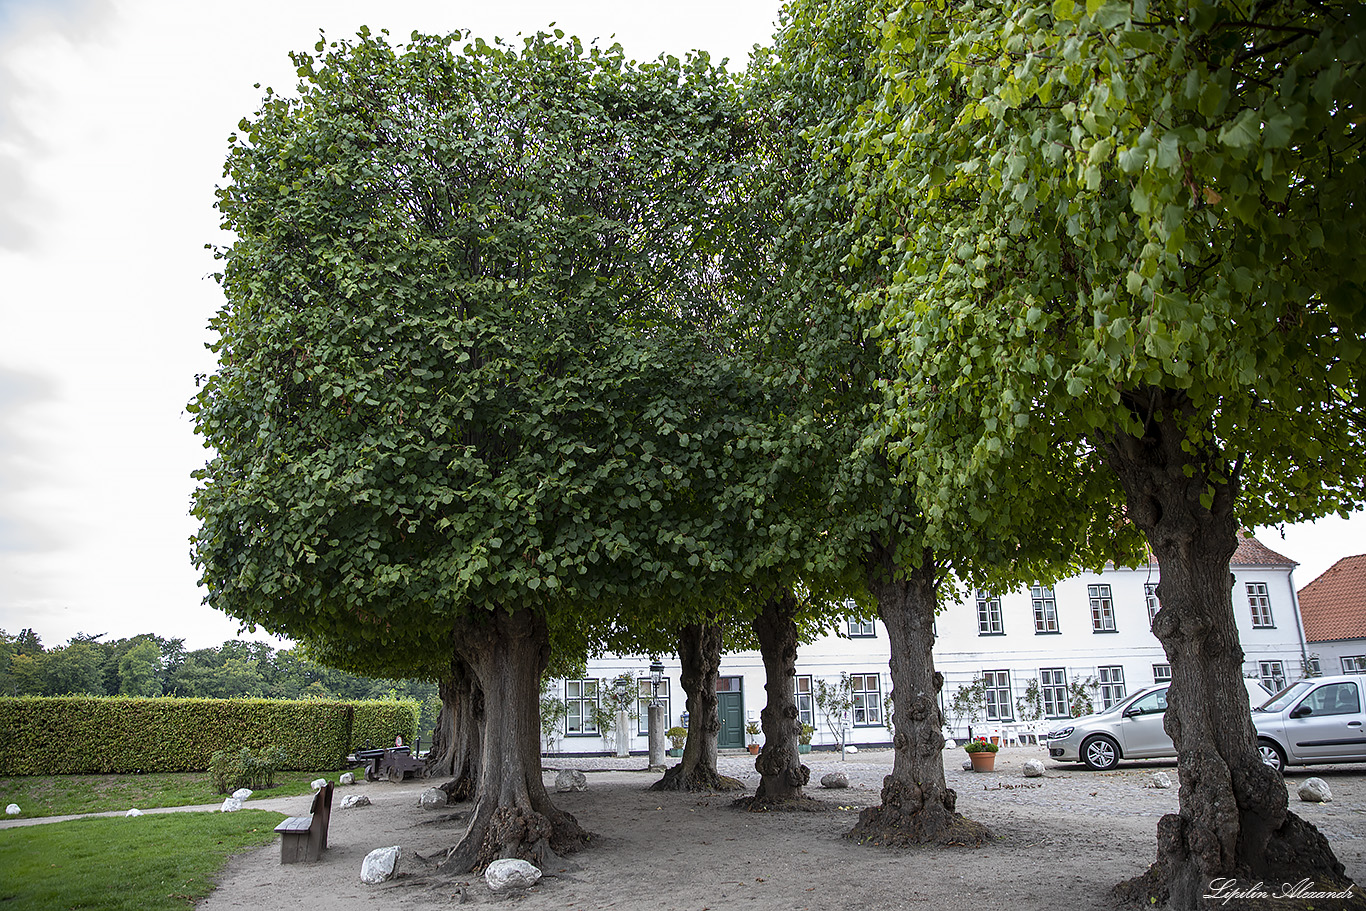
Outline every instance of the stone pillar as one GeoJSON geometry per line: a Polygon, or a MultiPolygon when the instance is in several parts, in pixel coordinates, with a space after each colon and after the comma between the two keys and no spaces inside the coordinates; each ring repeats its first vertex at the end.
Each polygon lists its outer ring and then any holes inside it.
{"type": "Polygon", "coordinates": [[[660,704],[651,704],[648,709],[648,723],[649,769],[663,771],[665,755],[665,721],[664,706],[660,704]]]}
{"type": "Polygon", "coordinates": [[[625,709],[618,711],[616,723],[617,742],[616,747],[616,756],[622,759],[630,756],[630,740],[632,732],[630,728],[631,720],[625,709]]]}

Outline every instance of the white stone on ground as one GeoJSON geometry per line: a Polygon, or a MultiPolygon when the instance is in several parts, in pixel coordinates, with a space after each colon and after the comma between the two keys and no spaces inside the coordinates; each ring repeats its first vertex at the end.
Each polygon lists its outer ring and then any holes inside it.
{"type": "Polygon", "coordinates": [[[312,789],[316,791],[321,790],[326,787],[328,781],[324,778],[320,778],[312,781],[311,784],[312,789]]]}
{"type": "Polygon", "coordinates": [[[532,864],[522,859],[501,859],[493,862],[485,869],[485,880],[492,892],[501,893],[529,888],[535,885],[542,876],[542,872],[532,864]]]}
{"type": "MultiPolygon", "coordinates": [[[[1042,777],[1044,774],[1044,767],[1042,762],[1036,759],[1030,759],[1025,762],[1023,766],[1023,773],[1025,778],[1031,778],[1042,777]]],[[[972,760],[968,760],[969,764],[972,760]]]]}
{"type": "Polygon", "coordinates": [[[232,797],[240,801],[245,801],[251,797],[254,792],[250,789],[246,788],[240,788],[231,794],[232,797]]]}
{"type": "Polygon", "coordinates": [[[396,845],[389,847],[372,850],[364,859],[361,870],[360,877],[362,882],[368,884],[378,884],[393,878],[396,874],[402,851],[401,846],[396,845]]]}
{"type": "Polygon", "coordinates": [[[351,772],[344,772],[339,778],[339,785],[353,785],[355,782],[355,775],[351,772]]]}
{"type": "Polygon", "coordinates": [[[448,804],[448,796],[445,791],[439,788],[430,788],[422,792],[419,798],[419,805],[425,809],[437,809],[446,807],[448,804]]]}
{"type": "Polygon", "coordinates": [[[1159,789],[1170,789],[1173,785],[1170,777],[1166,772],[1158,771],[1152,774],[1150,782],[1151,787],[1159,789]]]}
{"type": "Polygon", "coordinates": [[[962,770],[966,771],[970,771],[973,769],[973,765],[971,759],[965,759],[961,765],[962,770]]]}
{"type": "Polygon", "coordinates": [[[131,808],[133,809],[129,809],[125,815],[127,817],[134,817],[144,815],[143,812],[136,808],[131,808]]]}
{"type": "Polygon", "coordinates": [[[19,815],[22,811],[20,807],[16,804],[12,803],[7,806],[5,811],[7,815],[19,815]]]}
{"type": "Polygon", "coordinates": [[[580,770],[567,768],[559,770],[555,782],[555,788],[557,792],[587,791],[588,786],[586,775],[580,770]]]}
{"type": "Polygon", "coordinates": [[[1328,802],[1332,800],[1331,790],[1325,781],[1316,777],[1307,778],[1299,787],[1298,795],[1301,800],[1307,802],[1328,802]]]}
{"type": "Polygon", "coordinates": [[[820,780],[821,787],[831,789],[841,789],[849,787],[849,780],[847,775],[843,772],[834,772],[825,774],[820,780]]]}
{"type": "Polygon", "coordinates": [[[853,745],[849,745],[845,747],[845,753],[850,754],[857,754],[859,751],[858,747],[853,745]]]}
{"type": "Polygon", "coordinates": [[[345,809],[362,806],[367,806],[371,804],[370,798],[363,794],[353,794],[344,796],[340,803],[340,808],[345,809]]]}
{"type": "Polygon", "coordinates": [[[242,802],[234,797],[227,797],[220,808],[220,812],[234,812],[242,809],[242,802]]]}

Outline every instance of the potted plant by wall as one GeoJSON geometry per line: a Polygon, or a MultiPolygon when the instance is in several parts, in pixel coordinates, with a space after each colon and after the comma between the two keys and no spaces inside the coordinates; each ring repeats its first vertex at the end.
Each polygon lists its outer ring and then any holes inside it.
{"type": "Polygon", "coordinates": [[[983,740],[974,740],[965,744],[964,748],[970,758],[974,772],[994,771],[994,766],[996,754],[999,749],[999,745],[983,740]]]}
{"type": "Polygon", "coordinates": [[[815,731],[814,726],[803,723],[799,735],[799,753],[807,753],[811,752],[811,741],[815,731]]]}
{"type": "Polygon", "coordinates": [[[750,741],[748,745],[749,752],[752,754],[757,754],[760,748],[756,739],[761,731],[759,723],[754,721],[749,721],[746,726],[746,732],[750,737],[750,741]]]}
{"type": "Polygon", "coordinates": [[[668,750],[668,755],[674,757],[681,757],[682,755],[687,735],[687,731],[686,727],[677,726],[667,729],[665,733],[671,744],[671,749],[668,750]]]}

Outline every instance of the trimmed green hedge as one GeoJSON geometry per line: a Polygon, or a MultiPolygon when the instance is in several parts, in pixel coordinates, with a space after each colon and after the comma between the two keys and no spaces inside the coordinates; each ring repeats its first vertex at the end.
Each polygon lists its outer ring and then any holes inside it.
{"type": "Polygon", "coordinates": [[[0,697],[0,775],[31,775],[198,771],[208,770],[214,751],[262,750],[273,745],[285,750],[290,770],[323,770],[339,768],[348,752],[371,741],[377,746],[389,745],[398,734],[410,742],[417,730],[419,705],[411,701],[338,702],[313,700],[139,698],[71,696],[67,697],[0,697]]]}

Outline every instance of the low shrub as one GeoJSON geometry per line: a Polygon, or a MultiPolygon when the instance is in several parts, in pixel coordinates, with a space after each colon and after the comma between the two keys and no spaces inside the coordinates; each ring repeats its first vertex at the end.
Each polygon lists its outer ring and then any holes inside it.
{"type": "Polygon", "coordinates": [[[209,770],[215,789],[220,793],[229,794],[241,788],[256,790],[273,787],[275,773],[287,765],[289,756],[281,749],[272,745],[258,755],[243,747],[234,754],[227,751],[217,751],[211,755],[209,770]]]}

